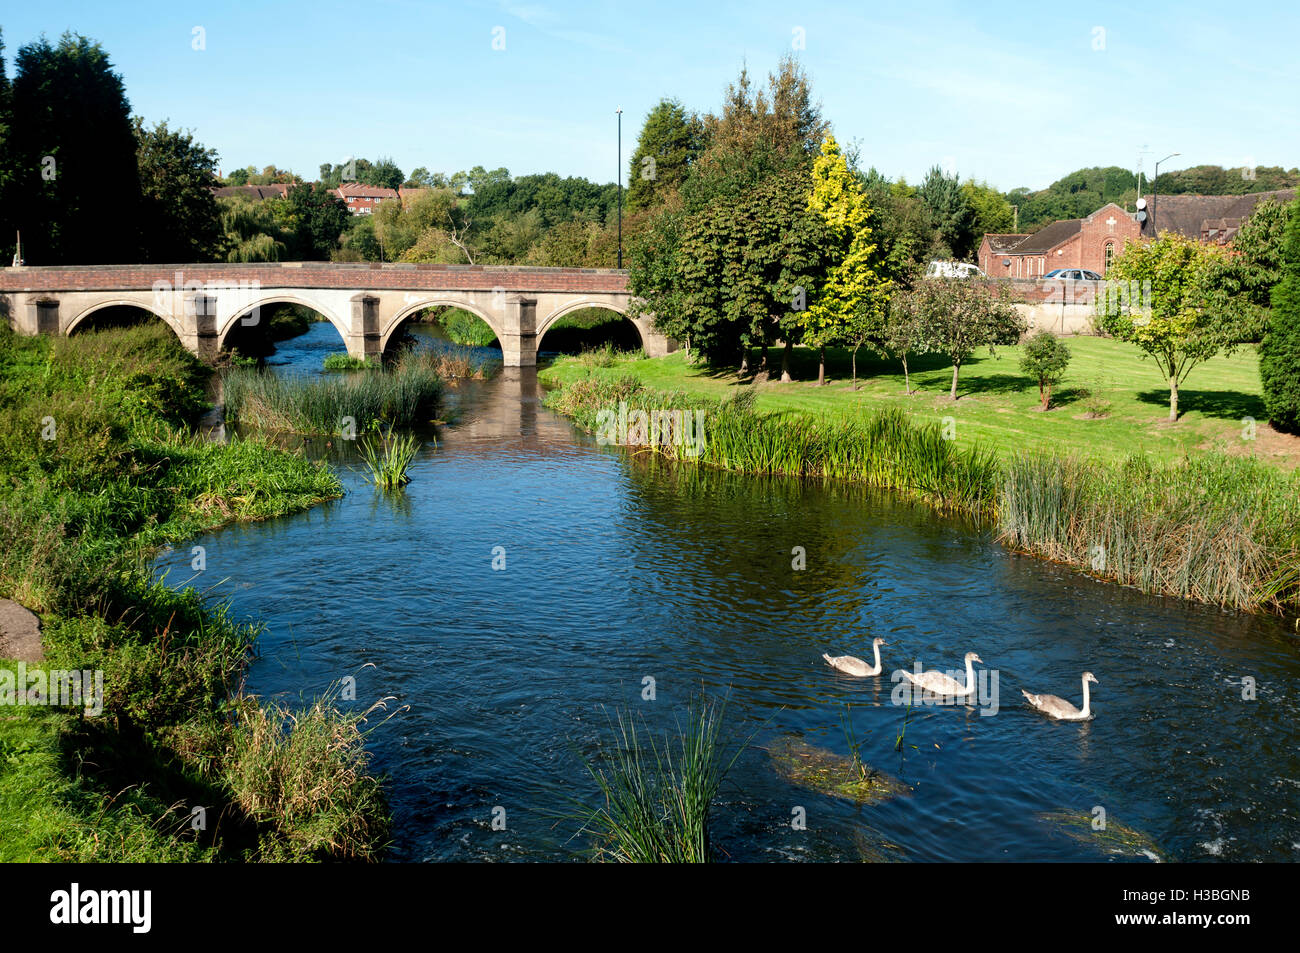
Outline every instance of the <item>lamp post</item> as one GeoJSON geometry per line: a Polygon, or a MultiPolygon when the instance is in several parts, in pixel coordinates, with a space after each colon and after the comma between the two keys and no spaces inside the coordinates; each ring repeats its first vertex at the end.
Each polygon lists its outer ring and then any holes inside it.
{"type": "Polygon", "coordinates": [[[618,121],[618,233],[617,267],[622,270],[623,264],[622,233],[622,222],[621,165],[621,119],[622,111],[621,107],[616,110],[618,121]]]}
{"type": "Polygon", "coordinates": [[[1152,180],[1153,186],[1153,194],[1151,215],[1152,225],[1152,234],[1153,238],[1158,239],[1158,233],[1156,219],[1158,192],[1158,181],[1159,165],[1163,162],[1171,158],[1176,157],[1181,155],[1181,153],[1173,153],[1156,162],[1154,175],[1152,180]]]}

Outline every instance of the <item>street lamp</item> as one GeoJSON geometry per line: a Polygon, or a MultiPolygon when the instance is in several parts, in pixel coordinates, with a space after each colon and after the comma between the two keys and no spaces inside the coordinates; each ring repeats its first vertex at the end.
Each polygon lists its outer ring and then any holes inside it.
{"type": "Polygon", "coordinates": [[[622,111],[621,107],[616,110],[618,118],[618,234],[617,267],[622,270],[623,265],[622,232],[621,224],[622,214],[621,175],[622,170],[621,161],[621,119],[622,111]]]}
{"type": "Polygon", "coordinates": [[[1171,158],[1180,156],[1182,153],[1173,153],[1156,162],[1155,165],[1155,171],[1152,182],[1153,184],[1153,194],[1151,214],[1152,226],[1152,237],[1158,239],[1158,233],[1156,221],[1157,202],[1158,194],[1158,181],[1159,165],[1163,162],[1171,158]]]}

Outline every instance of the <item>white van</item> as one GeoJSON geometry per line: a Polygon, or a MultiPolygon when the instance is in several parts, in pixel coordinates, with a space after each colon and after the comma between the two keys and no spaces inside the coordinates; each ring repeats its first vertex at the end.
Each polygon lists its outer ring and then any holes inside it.
{"type": "Polygon", "coordinates": [[[944,261],[934,260],[929,263],[925,273],[925,278],[984,278],[988,277],[977,265],[956,261],[944,261]]]}

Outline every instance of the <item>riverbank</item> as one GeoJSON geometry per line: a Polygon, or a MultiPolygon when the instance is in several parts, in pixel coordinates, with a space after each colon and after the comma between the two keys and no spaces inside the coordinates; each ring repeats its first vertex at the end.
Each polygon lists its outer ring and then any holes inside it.
{"type": "MultiPolygon", "coordinates": [[[[1181,419],[1173,426],[1167,421],[1168,389],[1154,364],[1134,346],[1102,337],[1064,337],[1072,357],[1063,380],[1054,390],[1051,411],[1039,412],[1038,387],[1020,368],[1020,347],[998,348],[995,357],[982,348],[962,366],[958,401],[948,399],[952,368],[941,355],[914,356],[909,363],[912,395],[906,394],[901,363],[858,352],[856,391],[852,390],[850,354],[844,349],[828,349],[828,385],[816,387],[816,352],[795,347],[791,361],[795,382],[779,382],[780,352],[769,353],[770,374],[738,375],[734,369],[691,364],[681,351],[655,360],[619,355],[558,359],[540,373],[545,384],[563,384],[588,376],[634,375],[648,387],[719,400],[752,384],[758,410],[856,416],[873,409],[897,407],[915,424],[951,418],[957,442],[982,445],[1005,457],[1036,448],[1117,461],[1137,452],[1168,462],[1196,450],[1214,450],[1251,457],[1291,470],[1300,464],[1300,437],[1276,433],[1267,425],[1255,348],[1247,346],[1229,357],[1217,357],[1196,368],[1180,390],[1181,419]]],[[[750,360],[756,369],[761,358],[756,351],[750,360]]]]}
{"type": "MultiPolygon", "coordinates": [[[[206,603],[194,588],[175,590],[151,577],[146,561],[154,550],[233,521],[257,521],[299,511],[342,495],[341,483],[326,468],[254,438],[214,445],[192,435],[190,425],[204,409],[203,389],[210,372],[159,325],[67,337],[20,337],[0,328],[0,593],[41,615],[45,672],[85,671],[86,697],[69,704],[50,704],[54,683],[6,661],[0,664],[0,763],[0,860],[144,861],[369,859],[387,841],[388,817],[377,780],[367,773],[361,720],[329,705],[329,685],[315,693],[325,700],[296,711],[243,695],[240,688],[259,630],[206,603]],[[45,686],[46,696],[23,697],[28,688],[45,686]]],[[[209,554],[196,548],[189,566],[201,580],[209,554]]]]}
{"type": "Polygon", "coordinates": [[[636,374],[645,361],[611,362],[560,361],[543,376],[560,387],[548,394],[547,403],[608,443],[649,447],[677,460],[749,473],[849,481],[892,490],[946,511],[965,513],[983,522],[1007,545],[1135,588],[1250,611],[1296,612],[1300,607],[1300,475],[1249,458],[1205,451],[1171,460],[1136,453],[1119,460],[1039,448],[1008,455],[970,438],[952,440],[942,421],[913,422],[899,407],[864,407],[856,414],[759,409],[757,390],[745,387],[726,400],[648,387],[636,374]],[[705,439],[658,438],[675,414],[684,422],[701,420],[705,439]]]}

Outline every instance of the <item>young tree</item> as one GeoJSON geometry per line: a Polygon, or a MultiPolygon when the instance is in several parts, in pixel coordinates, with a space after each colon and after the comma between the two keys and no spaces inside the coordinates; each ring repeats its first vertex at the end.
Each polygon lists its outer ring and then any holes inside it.
{"type": "Polygon", "coordinates": [[[905,376],[905,394],[910,395],[915,392],[910,387],[909,355],[920,355],[931,352],[931,344],[927,308],[927,291],[923,288],[916,288],[894,295],[889,303],[889,317],[881,344],[885,351],[901,361],[905,376]]]}
{"type": "Polygon", "coordinates": [[[1260,368],[1265,406],[1273,425],[1279,429],[1292,432],[1300,431],[1300,215],[1293,205],[1286,231],[1280,283],[1272,291],[1272,312],[1269,328],[1260,346],[1260,368]]]}
{"type": "Polygon", "coordinates": [[[1239,298],[1234,298],[1216,277],[1228,253],[1217,246],[1207,245],[1166,230],[1153,242],[1129,243],[1106,275],[1113,280],[1105,293],[1098,296],[1099,325],[1109,335],[1136,345],[1154,359],[1170,389],[1169,421],[1178,420],[1179,388],[1194,367],[1222,352],[1230,353],[1240,341],[1247,318],[1239,298]]]}
{"type": "Polygon", "coordinates": [[[876,249],[868,223],[870,211],[861,182],[852,173],[834,138],[828,136],[821,145],[821,155],[814,161],[808,207],[823,220],[833,244],[829,270],[815,293],[811,306],[799,316],[804,342],[819,348],[818,386],[825,384],[825,347],[830,344],[846,344],[852,348],[853,387],[856,391],[856,353],[866,340],[880,331],[891,285],[879,275],[876,249]]]}
{"type": "Polygon", "coordinates": [[[1046,411],[1050,405],[1052,388],[1062,380],[1071,357],[1068,347],[1047,330],[1040,330],[1029,338],[1024,344],[1021,361],[1021,369],[1035,380],[1039,388],[1041,410],[1046,411]]]}
{"type": "Polygon", "coordinates": [[[992,354],[996,346],[1015,344],[1027,328],[1027,323],[1011,303],[1006,289],[991,290],[981,283],[965,279],[928,279],[918,283],[913,293],[913,303],[924,326],[929,350],[947,355],[952,363],[953,371],[950,398],[956,400],[961,365],[972,355],[977,347],[988,347],[992,354]]]}

